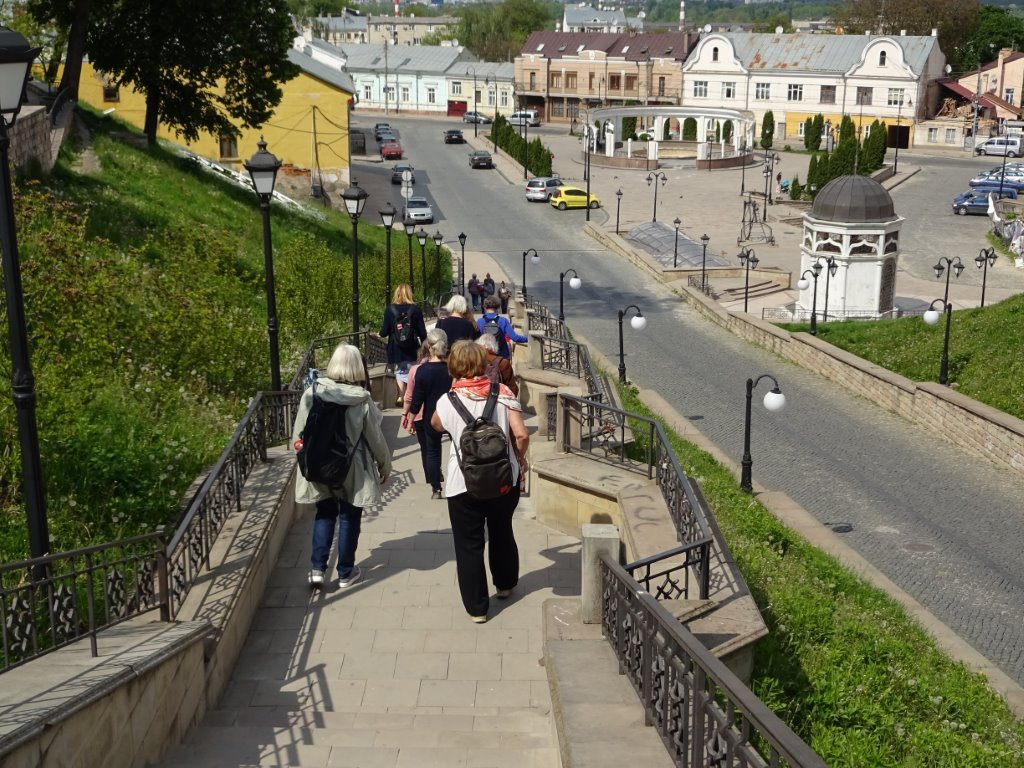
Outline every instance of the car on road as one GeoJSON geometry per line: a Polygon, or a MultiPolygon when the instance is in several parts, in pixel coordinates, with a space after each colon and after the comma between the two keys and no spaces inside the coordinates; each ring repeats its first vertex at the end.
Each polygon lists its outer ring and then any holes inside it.
{"type": "Polygon", "coordinates": [[[1013,170],[1007,169],[1005,174],[999,172],[979,174],[969,181],[969,186],[974,187],[982,186],[997,187],[1002,183],[1004,185],[1010,185],[1016,188],[1020,188],[1024,187],[1024,171],[1013,170]]]}
{"type": "Polygon", "coordinates": [[[538,201],[547,202],[551,197],[552,191],[565,185],[561,179],[556,177],[538,177],[528,180],[525,190],[525,196],[528,201],[538,201]]]}
{"type": "Polygon", "coordinates": [[[469,155],[469,163],[471,168],[494,168],[491,154],[485,150],[476,150],[469,155]]]}
{"type": "Polygon", "coordinates": [[[384,134],[393,134],[390,124],[385,122],[384,122],[374,124],[374,136],[377,141],[381,141],[381,136],[384,134]]]}
{"type": "Polygon", "coordinates": [[[465,142],[464,136],[462,131],[458,129],[449,129],[444,132],[444,144],[461,144],[465,142]]]}
{"type": "Polygon", "coordinates": [[[561,186],[551,190],[549,204],[561,210],[565,210],[569,208],[584,208],[588,207],[595,209],[600,207],[600,202],[597,196],[592,194],[588,195],[586,191],[577,187],[561,186]]]}
{"type": "Polygon", "coordinates": [[[404,181],[403,176],[404,172],[408,171],[410,175],[408,180],[410,184],[415,183],[415,175],[413,166],[407,163],[402,163],[392,166],[391,181],[394,184],[398,184],[404,181]]]}
{"type": "Polygon", "coordinates": [[[468,111],[463,114],[463,121],[467,123],[489,124],[492,123],[492,119],[484,114],[477,111],[468,111]]]}
{"type": "Polygon", "coordinates": [[[400,143],[395,139],[382,141],[380,148],[380,153],[383,159],[386,160],[393,159],[398,160],[402,159],[403,153],[400,143]]]}
{"type": "Polygon", "coordinates": [[[434,214],[431,206],[425,197],[419,196],[412,196],[407,201],[403,209],[403,223],[433,223],[434,219],[434,214]]]}
{"type": "Polygon", "coordinates": [[[1004,199],[1018,199],[1017,190],[1005,185],[1001,192],[998,186],[993,187],[978,187],[972,188],[955,197],[952,203],[952,209],[955,214],[960,215],[974,214],[987,215],[990,195],[1004,199]]]}

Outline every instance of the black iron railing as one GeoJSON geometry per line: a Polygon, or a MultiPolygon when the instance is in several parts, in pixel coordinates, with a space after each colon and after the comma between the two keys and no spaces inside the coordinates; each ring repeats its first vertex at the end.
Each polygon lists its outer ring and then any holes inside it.
{"type": "MultiPolygon", "coordinates": [[[[829,310],[827,316],[822,309],[817,310],[818,323],[834,321],[859,320],[888,320],[911,316],[922,316],[926,310],[922,309],[907,310],[895,308],[884,312],[879,312],[871,310],[829,310]]],[[[762,309],[762,319],[775,322],[805,322],[809,320],[812,313],[810,309],[799,307],[790,308],[782,307],[767,307],[762,309]]]]}
{"type": "Polygon", "coordinates": [[[48,113],[49,122],[52,127],[57,127],[63,114],[68,108],[73,108],[76,102],[73,96],[73,89],[70,87],[65,87],[59,91],[50,106],[48,113]]]}
{"type": "Polygon", "coordinates": [[[714,299],[717,299],[718,295],[715,291],[710,281],[705,278],[702,286],[702,281],[701,276],[695,275],[689,275],[687,281],[688,287],[701,291],[707,296],[714,299]]]}
{"type": "Polygon", "coordinates": [[[305,387],[306,376],[311,368],[322,369],[326,366],[333,351],[339,343],[348,343],[359,348],[365,359],[367,366],[386,365],[387,359],[387,340],[370,331],[362,331],[317,338],[311,343],[300,362],[295,375],[288,385],[288,389],[302,391],[305,387]]]}
{"type": "Polygon", "coordinates": [[[826,763],[763,703],[745,685],[651,595],[641,589],[625,569],[607,555],[602,555],[603,606],[602,629],[617,658],[620,672],[628,678],[644,707],[646,724],[655,727],[675,765],[681,768],[765,768],[785,765],[791,768],[826,768],[826,763]]]}

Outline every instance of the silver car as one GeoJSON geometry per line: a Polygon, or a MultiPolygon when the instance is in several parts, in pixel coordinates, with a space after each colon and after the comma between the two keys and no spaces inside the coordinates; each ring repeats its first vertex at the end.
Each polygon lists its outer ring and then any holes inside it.
{"type": "Polygon", "coordinates": [[[528,201],[540,201],[544,202],[549,201],[553,190],[559,187],[564,186],[564,182],[560,178],[554,177],[539,177],[528,180],[525,190],[525,196],[528,201]]]}
{"type": "Polygon", "coordinates": [[[403,222],[429,223],[433,223],[434,219],[433,210],[426,198],[421,196],[412,196],[407,201],[404,207],[403,214],[403,222]]]}

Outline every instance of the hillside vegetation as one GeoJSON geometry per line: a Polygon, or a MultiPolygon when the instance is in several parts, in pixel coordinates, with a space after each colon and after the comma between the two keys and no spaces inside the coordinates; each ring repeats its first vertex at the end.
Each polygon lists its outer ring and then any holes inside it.
{"type": "MultiPolygon", "coordinates": [[[[19,180],[14,195],[27,322],[38,398],[37,415],[53,552],[123,537],[175,522],[184,490],[219,454],[255,391],[269,387],[269,360],[261,219],[254,193],[165,148],[141,149],[138,137],[109,120],[85,114],[95,163],[77,163],[84,147],[65,147],[55,172],[43,179],[19,180]]],[[[326,210],[310,216],[276,203],[271,212],[283,379],[291,377],[303,349],[317,336],[351,330],[351,227],[347,217],[326,210]]],[[[17,426],[9,386],[5,385],[0,411],[0,563],[28,557],[17,426]]],[[[361,319],[376,324],[384,305],[383,230],[365,223],[360,229],[361,319]]],[[[0,366],[10,381],[10,353],[4,333],[0,366]]]]}

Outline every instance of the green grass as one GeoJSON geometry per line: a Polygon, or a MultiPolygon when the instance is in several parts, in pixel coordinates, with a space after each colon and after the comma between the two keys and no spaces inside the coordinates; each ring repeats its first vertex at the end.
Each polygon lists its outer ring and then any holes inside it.
{"type": "MultiPolygon", "coordinates": [[[[890,597],[858,577],[781,524],[755,498],[740,491],[733,474],[711,456],[665,428],[684,471],[699,484],[766,621],[770,633],[756,645],[752,690],[834,768],[878,766],[1018,767],[1024,764],[1024,724],[1017,722],[981,674],[972,673],[940,652],[931,637],[890,597]]],[[[628,387],[619,387],[625,410],[657,419],[628,387]]]]}

